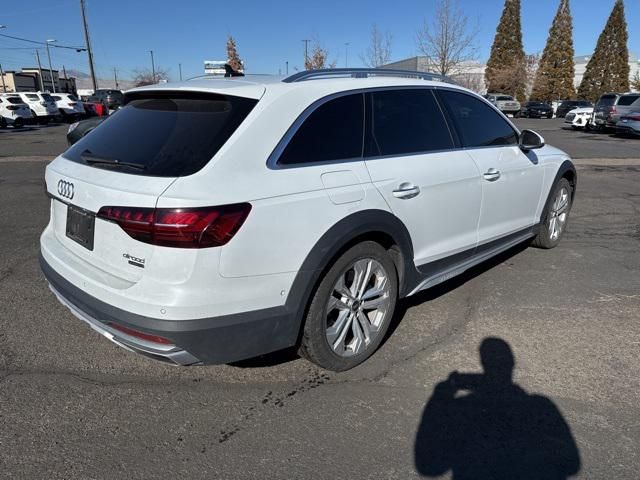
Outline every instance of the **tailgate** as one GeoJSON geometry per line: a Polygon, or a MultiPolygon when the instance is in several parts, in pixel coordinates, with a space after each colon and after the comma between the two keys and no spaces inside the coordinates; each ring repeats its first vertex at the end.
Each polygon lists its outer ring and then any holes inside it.
{"type": "Polygon", "coordinates": [[[47,167],[45,176],[47,192],[51,197],[51,227],[57,241],[64,249],[64,253],[77,262],[77,266],[87,275],[110,284],[119,279],[129,282],[136,282],[142,277],[145,263],[149,263],[154,250],[153,246],[133,239],[115,223],[96,218],[95,214],[104,206],[116,206],[155,207],[158,197],[176,178],[130,175],[83,165],[59,157],[47,167]]]}

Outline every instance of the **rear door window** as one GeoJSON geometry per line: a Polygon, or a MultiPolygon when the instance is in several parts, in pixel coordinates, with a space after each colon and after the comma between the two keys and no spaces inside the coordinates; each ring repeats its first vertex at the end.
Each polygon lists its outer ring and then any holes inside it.
{"type": "Polygon", "coordinates": [[[131,97],[126,105],[106,120],[89,135],[84,137],[62,155],[69,160],[102,168],[122,170],[127,173],[151,176],[170,177],[185,176],[195,173],[208,163],[243,121],[256,104],[257,100],[232,96],[169,92],[148,94],[142,93],[131,97]]]}
{"type": "Polygon", "coordinates": [[[297,130],[278,159],[278,164],[285,165],[335,161],[362,157],[363,134],[364,128],[364,105],[363,94],[359,93],[339,97],[328,101],[314,110],[297,130]]]}
{"type": "Polygon", "coordinates": [[[378,156],[413,154],[450,149],[454,146],[453,141],[446,122],[435,98],[430,89],[401,89],[375,92],[368,94],[367,109],[370,113],[368,120],[369,126],[365,143],[365,157],[378,156]]]}
{"type": "Polygon", "coordinates": [[[437,93],[442,99],[448,113],[454,124],[464,146],[468,148],[514,145],[518,143],[518,135],[512,126],[495,110],[484,102],[468,94],[447,90],[441,90],[437,93]]]}
{"type": "Polygon", "coordinates": [[[638,95],[627,95],[620,97],[619,102],[618,100],[618,105],[623,106],[627,106],[631,105],[635,102],[640,98],[640,94],[638,95]]]}

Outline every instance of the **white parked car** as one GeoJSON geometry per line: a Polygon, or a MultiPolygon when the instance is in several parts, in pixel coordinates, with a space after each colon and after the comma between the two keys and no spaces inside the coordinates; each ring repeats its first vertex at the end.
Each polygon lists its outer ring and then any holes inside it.
{"type": "Polygon", "coordinates": [[[9,97],[16,97],[21,99],[29,108],[35,121],[39,123],[47,123],[52,119],[58,115],[58,109],[55,102],[50,94],[39,92],[19,92],[6,95],[9,97]]]}
{"type": "Polygon", "coordinates": [[[529,130],[519,131],[499,110],[478,95],[435,75],[387,70],[355,69],[299,72],[287,78],[258,76],[199,79],[182,83],[141,87],[127,92],[123,107],[46,167],[46,187],[51,199],[51,219],[41,237],[41,266],[55,296],[89,326],[124,348],[182,365],[231,362],[297,345],[301,354],[326,369],[346,370],[368,358],[384,339],[398,299],[432,287],[517,244],[530,241],[542,248],[556,247],[565,231],[576,185],[576,172],[568,154],[546,144],[541,136],[529,130]]]}
{"type": "Polygon", "coordinates": [[[585,128],[587,129],[591,126],[594,109],[593,107],[584,107],[571,110],[565,117],[565,124],[569,124],[572,128],[577,129],[585,128]]]}
{"type": "Polygon", "coordinates": [[[23,103],[20,98],[4,95],[0,95],[0,128],[4,128],[9,125],[19,128],[23,126],[31,120],[32,115],[27,105],[23,103]]]}
{"type": "Polygon", "coordinates": [[[60,114],[64,117],[77,119],[85,114],[85,110],[82,102],[75,95],[67,93],[57,93],[55,94],[51,94],[52,99],[56,102],[56,106],[60,114]]]}

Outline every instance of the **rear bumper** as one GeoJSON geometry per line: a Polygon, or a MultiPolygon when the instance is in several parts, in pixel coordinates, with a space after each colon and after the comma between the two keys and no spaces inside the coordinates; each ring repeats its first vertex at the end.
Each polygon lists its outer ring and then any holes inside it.
{"type": "Polygon", "coordinates": [[[148,317],[125,311],[97,299],[69,282],[59,274],[40,256],[41,268],[52,290],[62,304],[68,307],[74,315],[89,324],[92,328],[124,348],[147,356],[181,365],[227,363],[246,359],[292,346],[297,340],[299,322],[295,322],[296,314],[284,306],[216,317],[177,321],[148,317]],[[168,339],[173,343],[169,345],[150,342],[128,335],[112,327],[114,324],[168,339]]]}

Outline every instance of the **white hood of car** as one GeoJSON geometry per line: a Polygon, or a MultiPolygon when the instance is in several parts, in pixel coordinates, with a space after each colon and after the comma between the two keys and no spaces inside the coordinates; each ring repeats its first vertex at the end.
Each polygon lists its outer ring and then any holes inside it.
{"type": "Polygon", "coordinates": [[[577,108],[570,111],[569,113],[579,114],[583,114],[585,113],[589,114],[593,113],[594,109],[593,107],[583,107],[581,108],[577,108]]]}

